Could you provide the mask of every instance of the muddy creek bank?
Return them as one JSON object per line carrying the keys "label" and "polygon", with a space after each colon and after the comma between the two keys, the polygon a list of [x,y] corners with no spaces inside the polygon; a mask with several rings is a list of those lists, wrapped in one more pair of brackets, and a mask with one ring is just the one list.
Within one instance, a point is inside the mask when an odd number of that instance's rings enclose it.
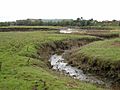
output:
{"label": "muddy creek bank", "polygon": [[41,45],[36,47],[38,51],[37,52],[38,55],[45,60],[47,60],[51,57],[50,56],[56,53],[63,53],[65,49],[66,50],[70,50],[74,48],[78,48],[82,46],[90,43],[95,41],[104,40],[100,38],[83,38],[81,39],[69,39],[58,41],[51,42],[42,44]]}
{"label": "muddy creek bank", "polygon": [[[64,53],[65,50],[69,50],[70,51],[80,47],[87,44],[92,43],[90,42],[101,40],[100,38],[89,39],[89,38],[87,39],[71,39],[60,41],[56,41],[48,43],[46,43],[39,46],[41,47],[37,47],[39,51],[37,52],[39,55],[41,59],[45,61],[50,69],[52,69],[52,68],[57,70],[65,72],[65,74],[68,74],[69,72],[69,76],[72,76],[73,78],[89,82],[94,83],[101,84],[105,84],[102,80],[96,79],[96,78],[92,76],[90,77],[91,76],[83,73],[85,72],[88,70],[85,71],[85,68],[83,71],[82,68],[77,69],[79,68],[76,66],[77,65],[72,63],[72,65],[69,61],[69,63],[64,62],[64,58],[63,60],[62,56],[56,55],[59,54]],[[61,63],[59,69],[58,66],[58,62]],[[115,90],[120,90],[118,89],[112,89]],[[59,58],[61,60],[56,60]],[[50,59],[52,58],[53,60]],[[63,68],[64,66],[64,70]],[[52,63],[53,62],[55,63]],[[77,72],[79,73],[76,73]],[[106,81],[106,78],[105,79]],[[110,83],[109,84],[110,86]]]}
{"label": "muddy creek bank", "polygon": [[16,31],[17,32],[22,31],[20,32],[27,31],[49,31],[54,30],[58,31],[60,29],[54,28],[33,28],[35,27],[31,28],[26,28],[28,27],[24,28],[20,27],[22,28],[0,28],[0,32],[5,32]]}

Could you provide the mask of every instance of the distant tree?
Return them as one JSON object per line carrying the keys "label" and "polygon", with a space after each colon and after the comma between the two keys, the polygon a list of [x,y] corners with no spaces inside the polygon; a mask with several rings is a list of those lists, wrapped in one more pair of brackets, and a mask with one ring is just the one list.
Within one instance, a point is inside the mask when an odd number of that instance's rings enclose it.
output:
{"label": "distant tree", "polygon": [[78,18],[76,20],[77,22],[81,22],[79,21],[82,19]]}
{"label": "distant tree", "polygon": [[10,22],[0,22],[0,26],[10,26]]}

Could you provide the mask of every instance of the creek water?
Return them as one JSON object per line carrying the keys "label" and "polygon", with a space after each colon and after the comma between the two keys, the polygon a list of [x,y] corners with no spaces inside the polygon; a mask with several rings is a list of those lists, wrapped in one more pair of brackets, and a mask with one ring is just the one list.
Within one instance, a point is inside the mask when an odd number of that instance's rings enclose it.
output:
{"label": "creek water", "polygon": [[105,83],[101,80],[100,80],[94,76],[86,74],[84,74],[83,70],[79,69],[75,67],[73,67],[67,64],[69,63],[66,63],[64,57],[63,59],[63,55],[64,53],[60,55],[55,54],[50,57],[49,61],[52,67],[52,69],[62,72],[66,75],[70,76],[75,79],[79,79],[78,80],[92,83],[103,85],[105,85]]}

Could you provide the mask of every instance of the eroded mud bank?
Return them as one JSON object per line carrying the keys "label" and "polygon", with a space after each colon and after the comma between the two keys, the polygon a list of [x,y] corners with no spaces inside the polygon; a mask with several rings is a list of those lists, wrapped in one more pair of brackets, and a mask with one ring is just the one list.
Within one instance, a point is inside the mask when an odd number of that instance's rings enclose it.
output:
{"label": "eroded mud bank", "polygon": [[120,34],[118,33],[113,34],[115,33],[108,34],[110,33],[106,34],[108,33],[87,33],[89,34],[85,34],[88,35],[95,36],[107,39],[115,38],[120,37]]}
{"label": "eroded mud bank", "polygon": [[4,32],[17,31],[23,31],[21,32],[26,31],[43,31],[56,30],[60,30],[56,28],[0,28],[0,32]]}
{"label": "eroded mud bank", "polygon": [[[73,51],[69,51],[65,57],[64,57],[68,62],[70,65],[73,65],[87,72],[94,73],[103,77],[111,79],[111,81],[115,82],[119,82],[120,84],[120,63],[119,61],[113,62],[111,62],[107,60],[100,60],[100,58],[95,57],[91,57],[87,55],[83,54],[85,53],[80,53],[80,51],[75,50]],[[77,52],[79,53],[76,53]]]}
{"label": "eroded mud bank", "polygon": [[65,51],[63,50],[71,50],[71,49],[80,47],[94,41],[102,40],[99,38],[83,38],[81,39],[69,39],[60,41],[56,41],[42,44],[40,46],[36,47],[38,51],[37,54],[42,58],[45,60],[47,60],[51,57],[50,56],[56,53],[61,53]]}
{"label": "eroded mud bank", "polygon": [[[57,53],[57,54],[61,54],[62,53],[66,50],[67,50],[71,51],[67,53],[64,57],[68,64],[69,66],[70,64],[73,68],[73,66],[84,71],[85,73],[88,72],[93,73],[99,76],[103,76],[105,81],[106,80],[112,79],[113,81],[113,77],[114,75],[114,78],[116,78],[117,73],[119,73],[119,72],[115,70],[117,69],[112,69],[112,72],[109,67],[109,66],[113,64],[108,65],[110,64],[107,64],[107,62],[104,62],[96,63],[100,61],[99,60],[95,60],[88,62],[89,58],[88,57],[84,57],[80,55],[76,56],[78,55],[73,55],[74,52],[75,51],[79,49],[75,49],[80,47],[82,46],[90,43],[91,42],[101,40],[100,38],[88,39],[90,38],[86,39],[71,39],[60,41],[56,41],[48,43],[46,43],[39,46],[41,47],[37,47],[38,51],[37,53],[38,53],[42,60],[44,60],[49,67],[49,68],[53,68],[52,67],[49,61],[49,60],[51,56]],[[118,82],[119,81],[118,77],[117,79],[114,79],[113,83],[114,82]],[[111,71],[113,75],[111,75],[111,73],[108,78],[108,70],[110,73]],[[118,89],[113,89],[116,90],[120,90]],[[74,51],[72,51],[73,49]],[[113,72],[114,70],[114,74]],[[110,81],[109,83],[111,83]],[[107,78],[109,79],[106,79]]]}
{"label": "eroded mud bank", "polygon": [[[68,64],[72,66],[79,68],[77,69],[82,69],[83,71],[87,73],[91,73],[96,75],[100,77],[101,77],[102,80],[109,84],[109,88],[112,90],[120,90],[120,63],[119,61],[115,62],[111,62],[106,60],[102,60],[99,58],[95,57],[91,57],[85,54],[80,52],[80,48],[79,51],[77,48],[76,50],[72,50],[66,53],[66,55],[64,55],[64,57]],[[111,89],[112,88],[114,89]]]}

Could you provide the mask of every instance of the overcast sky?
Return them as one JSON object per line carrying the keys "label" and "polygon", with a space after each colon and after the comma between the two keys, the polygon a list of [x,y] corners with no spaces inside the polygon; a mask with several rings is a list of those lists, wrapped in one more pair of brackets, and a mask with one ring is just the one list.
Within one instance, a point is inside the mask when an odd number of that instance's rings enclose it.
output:
{"label": "overcast sky", "polygon": [[76,19],[78,17],[83,17],[85,19],[89,19],[91,18],[99,20],[111,20],[115,19],[120,20],[120,0],[0,0],[0,21],[13,21],[17,19],[35,18],[35,19],[39,18],[37,19],[65,19],[69,18]]}

